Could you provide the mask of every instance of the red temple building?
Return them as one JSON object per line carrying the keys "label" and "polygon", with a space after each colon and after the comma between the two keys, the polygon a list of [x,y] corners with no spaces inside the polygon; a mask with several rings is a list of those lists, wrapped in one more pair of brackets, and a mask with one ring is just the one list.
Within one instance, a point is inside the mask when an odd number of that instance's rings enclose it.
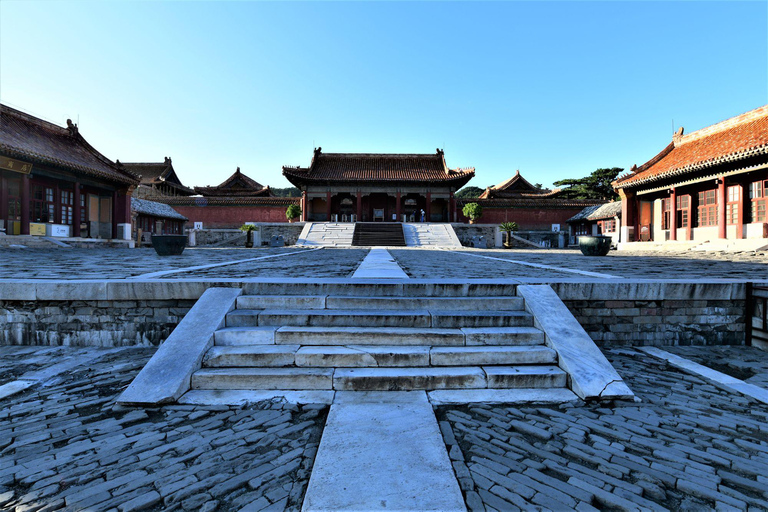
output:
{"label": "red temple building", "polygon": [[379,154],[323,153],[321,148],[316,148],[309,167],[283,167],[283,174],[287,180],[301,190],[302,220],[309,221],[367,222],[378,221],[412,222],[421,220],[421,210],[425,215],[425,220],[431,222],[454,222],[457,217],[454,193],[468,182],[474,175],[474,168],[464,169],[452,169],[447,166],[443,151],[438,149],[435,154]]}
{"label": "red temple building", "polygon": [[171,157],[165,157],[163,162],[153,163],[123,163],[125,168],[141,177],[141,182],[133,194],[133,197],[139,198],[150,199],[160,196],[170,197],[189,196],[196,194],[194,190],[183,185],[177,175],[173,167]]}
{"label": "red temple building", "polygon": [[646,241],[664,242],[685,241],[708,242],[750,239],[760,241],[768,237],[768,211],[766,207],[768,179],[768,105],[688,134],[681,128],[674,134],[673,139],[661,152],[640,167],[633,167],[631,173],[616,180],[614,184],[622,199],[621,242]]}
{"label": "red temple building", "polygon": [[0,229],[9,235],[31,235],[115,239],[130,239],[131,212],[130,195],[141,179],[118,161],[113,162],[93,148],[81,135],[76,124],[68,120],[65,128],[4,105],[0,105]]}
{"label": "red temple building", "polygon": [[[516,222],[522,230],[538,230],[551,231],[556,225],[561,229],[565,229],[567,220],[578,213],[587,206],[597,205],[601,201],[568,199],[562,198],[560,189],[552,191],[536,188],[522,176],[518,170],[512,177],[495,186],[487,188],[477,199],[465,199],[460,202],[459,213],[462,206],[467,203],[476,202],[483,207],[483,215],[479,222],[486,223],[499,224],[505,222]],[[465,220],[462,214],[459,220]]]}

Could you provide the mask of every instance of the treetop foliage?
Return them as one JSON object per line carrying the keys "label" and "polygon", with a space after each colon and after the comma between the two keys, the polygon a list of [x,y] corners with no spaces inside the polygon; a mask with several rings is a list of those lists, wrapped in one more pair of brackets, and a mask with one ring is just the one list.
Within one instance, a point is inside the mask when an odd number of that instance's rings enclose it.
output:
{"label": "treetop foliage", "polygon": [[564,187],[558,197],[572,199],[586,199],[606,201],[610,201],[618,199],[618,195],[614,190],[611,184],[624,169],[622,168],[614,167],[612,168],[599,168],[586,177],[578,179],[566,179],[554,182],[554,186],[559,187]]}

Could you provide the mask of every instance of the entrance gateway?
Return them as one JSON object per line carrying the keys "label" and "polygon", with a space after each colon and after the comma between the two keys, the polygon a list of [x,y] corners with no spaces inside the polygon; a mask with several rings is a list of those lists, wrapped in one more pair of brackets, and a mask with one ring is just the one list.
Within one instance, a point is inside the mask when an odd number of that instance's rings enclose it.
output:
{"label": "entrance gateway", "polygon": [[455,222],[457,218],[455,192],[465,185],[474,175],[474,168],[452,169],[447,166],[443,151],[439,149],[433,154],[387,154],[323,153],[321,148],[316,148],[309,167],[283,167],[283,175],[302,192],[302,221],[322,222],[418,222],[422,221],[429,222]]}

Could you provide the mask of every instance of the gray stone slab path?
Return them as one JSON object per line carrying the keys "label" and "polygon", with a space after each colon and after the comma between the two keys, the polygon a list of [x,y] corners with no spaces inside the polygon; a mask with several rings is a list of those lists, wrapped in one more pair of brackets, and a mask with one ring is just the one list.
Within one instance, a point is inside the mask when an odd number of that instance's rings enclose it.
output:
{"label": "gray stone slab path", "polygon": [[566,404],[559,406],[499,406],[478,404],[471,407],[446,406],[438,408],[438,420],[469,510],[588,510],[603,509],[634,510],[768,510],[768,405],[720,389],[695,376],[687,375],[635,349],[614,349],[605,354],[641,401],[607,404]]}
{"label": "gray stone slab path", "polygon": [[748,383],[724,373],[712,369],[708,367],[656,347],[643,347],[639,349],[647,354],[665,361],[676,368],[699,377],[720,387],[735,393],[740,393],[768,405],[768,389]]}
{"label": "gray stone slab path", "polygon": [[302,510],[309,512],[338,510],[355,511],[390,510],[404,511],[411,510],[464,511],[465,506],[435,419],[434,413],[425,392],[337,392],[336,400],[331,408],[322,438]]}
{"label": "gray stone slab path", "polygon": [[[0,400],[0,510],[18,511],[51,510],[128,511],[143,509],[158,510],[300,510],[328,408],[323,405],[296,406],[277,401],[246,404],[235,407],[175,406],[144,409],[115,407],[116,396],[128,384],[153,353],[154,349],[123,348],[39,386]],[[28,366],[24,360],[36,360],[39,367],[51,366],[57,358],[76,356],[80,349],[58,349],[42,354],[0,346],[0,362],[16,374]]]}
{"label": "gray stone slab path", "polygon": [[[589,279],[588,275],[581,275],[572,271],[587,272],[610,275],[630,279],[697,279],[702,280],[725,279],[738,279],[751,280],[762,279],[768,271],[768,253],[685,253],[675,254],[633,253],[621,251],[612,251],[606,257],[588,257],[575,250],[540,249],[484,250],[465,248],[461,251],[416,249],[417,248],[389,249],[393,256],[411,278],[499,278],[518,279],[529,282]],[[466,257],[464,253],[518,262],[508,264],[490,259]],[[542,265],[537,268],[530,265]]]}
{"label": "gray stone slab path", "polygon": [[360,265],[351,276],[353,278],[379,279],[408,279],[408,276],[397,263],[386,249],[382,248],[371,248],[369,252],[360,264]]}

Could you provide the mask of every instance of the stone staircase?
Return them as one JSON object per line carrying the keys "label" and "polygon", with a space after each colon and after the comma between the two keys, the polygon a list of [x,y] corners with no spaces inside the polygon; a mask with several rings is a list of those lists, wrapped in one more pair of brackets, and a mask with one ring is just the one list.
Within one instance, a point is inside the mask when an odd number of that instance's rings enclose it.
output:
{"label": "stone staircase", "polygon": [[531,388],[564,388],[567,383],[567,374],[558,367],[558,353],[545,345],[545,334],[534,326],[534,317],[525,310],[524,299],[514,295],[514,285],[473,287],[462,284],[449,284],[404,290],[400,286],[372,283],[326,290],[308,284],[282,290],[295,295],[271,295],[269,287],[255,284],[236,300],[236,308],[227,314],[225,326],[214,332],[214,345],[204,356],[201,368],[191,375],[191,393],[210,390],[457,390]]}
{"label": "stone staircase", "polygon": [[462,247],[461,243],[458,238],[453,228],[450,224],[436,223],[405,223],[403,227],[406,245],[410,247]]}
{"label": "stone staircase", "polygon": [[371,223],[359,222],[354,225],[354,234],[352,242],[352,246],[363,246],[367,247],[378,246],[405,246],[406,244],[403,232],[403,225],[399,223],[385,223],[381,222],[375,223]]}
{"label": "stone staircase", "polygon": [[352,241],[355,228],[355,224],[349,223],[313,222],[306,222],[304,227],[297,241],[296,245],[300,246],[321,247],[348,247],[352,245]]}

